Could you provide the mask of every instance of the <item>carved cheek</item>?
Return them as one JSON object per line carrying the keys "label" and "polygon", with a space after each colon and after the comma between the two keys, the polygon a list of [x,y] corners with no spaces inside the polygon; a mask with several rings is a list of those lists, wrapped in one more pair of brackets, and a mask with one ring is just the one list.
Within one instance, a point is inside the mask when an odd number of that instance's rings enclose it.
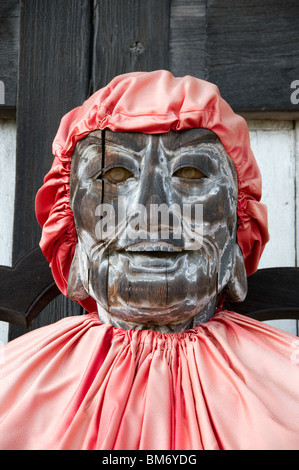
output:
{"label": "carved cheek", "polygon": [[203,183],[198,187],[191,186],[191,191],[179,191],[179,188],[176,184],[176,196],[175,201],[182,207],[186,205],[191,207],[191,224],[196,223],[197,219],[194,217],[196,205],[201,205],[203,218],[198,221],[204,224],[205,235],[212,237],[214,237],[220,227],[225,228],[227,237],[233,234],[236,224],[236,196],[227,177],[220,180],[212,181],[207,181]]}
{"label": "carved cheek", "polygon": [[220,226],[227,227],[230,236],[235,228],[236,220],[236,198],[234,197],[229,189],[230,188],[227,182],[225,181],[221,184],[215,185],[215,189],[207,196],[203,204],[203,212],[204,222],[207,223],[210,228]]}
{"label": "carved cheek", "polygon": [[102,198],[102,194],[101,183],[92,187],[84,188],[80,188],[77,192],[73,205],[73,211],[75,215],[75,220],[77,229],[80,235],[80,231],[84,230],[90,234],[90,235],[95,236],[95,229],[98,218],[96,214],[97,207],[101,204]]}

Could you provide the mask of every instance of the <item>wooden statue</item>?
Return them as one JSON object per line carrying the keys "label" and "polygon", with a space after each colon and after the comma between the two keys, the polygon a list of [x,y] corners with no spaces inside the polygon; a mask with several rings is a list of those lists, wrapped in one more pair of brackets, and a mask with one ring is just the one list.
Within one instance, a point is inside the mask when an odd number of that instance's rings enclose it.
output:
{"label": "wooden statue", "polygon": [[242,255],[236,242],[238,185],[235,167],[216,134],[207,129],[189,129],[183,131],[152,135],[131,132],[94,131],[77,144],[72,161],[70,196],[78,236],[78,240],[68,282],[68,294],[74,301],[90,297],[96,300],[101,321],[127,329],[150,329],[168,332],[180,332],[206,321],[213,315],[222,296],[232,301],[243,301],[247,291],[247,279]]}

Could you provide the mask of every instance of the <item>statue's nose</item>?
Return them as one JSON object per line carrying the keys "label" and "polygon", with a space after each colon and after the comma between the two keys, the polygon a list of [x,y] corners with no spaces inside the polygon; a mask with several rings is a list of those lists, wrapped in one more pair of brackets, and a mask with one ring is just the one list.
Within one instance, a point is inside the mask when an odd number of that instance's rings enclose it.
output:
{"label": "statue's nose", "polygon": [[151,204],[168,204],[169,195],[169,191],[166,171],[153,163],[152,165],[147,165],[141,173],[141,174],[137,197],[138,203],[143,205],[146,207]]}
{"label": "statue's nose", "polygon": [[132,210],[135,205],[142,206],[146,213],[146,221],[148,228],[151,223],[158,223],[151,221],[151,216],[158,207],[168,207],[169,203],[169,179],[166,171],[154,155],[150,155],[150,157],[143,167],[140,175],[140,179],[136,196],[133,202]]}
{"label": "statue's nose", "polygon": [[138,195],[130,208],[132,217],[135,216],[134,211],[139,212],[141,208],[143,213],[142,222],[143,228],[147,234],[147,241],[161,241],[181,247],[183,242],[181,238],[177,236],[177,232],[181,234],[181,226],[180,213],[174,205],[170,204],[171,200],[171,187],[170,178],[166,171],[158,166],[149,168],[147,173],[145,170],[140,181],[140,186],[138,191]]}

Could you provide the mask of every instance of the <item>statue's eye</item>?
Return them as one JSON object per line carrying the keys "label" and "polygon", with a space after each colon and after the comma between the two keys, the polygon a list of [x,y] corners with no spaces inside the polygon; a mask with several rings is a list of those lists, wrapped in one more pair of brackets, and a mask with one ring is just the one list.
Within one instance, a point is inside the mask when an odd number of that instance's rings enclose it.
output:
{"label": "statue's eye", "polygon": [[103,178],[108,180],[110,183],[114,183],[115,184],[124,182],[128,179],[132,177],[133,175],[130,171],[125,168],[121,167],[115,167],[113,168],[108,170],[104,173]]}
{"label": "statue's eye", "polygon": [[205,175],[205,174],[197,168],[191,167],[186,166],[186,167],[181,168],[174,172],[173,176],[180,178],[189,179],[200,179],[206,176]]}

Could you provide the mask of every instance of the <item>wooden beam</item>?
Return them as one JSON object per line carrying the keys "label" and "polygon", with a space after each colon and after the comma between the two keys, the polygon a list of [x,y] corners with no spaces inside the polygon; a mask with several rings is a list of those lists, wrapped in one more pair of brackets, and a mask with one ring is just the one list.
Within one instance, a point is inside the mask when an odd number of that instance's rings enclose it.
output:
{"label": "wooden beam", "polygon": [[261,269],[248,278],[248,293],[244,302],[240,303],[232,303],[226,304],[227,308],[237,312],[262,321],[268,320],[285,319],[299,319],[299,299],[298,295],[299,289],[299,268],[295,267],[284,267],[280,268],[269,268]]}
{"label": "wooden beam", "polygon": [[168,57],[169,33],[169,0],[95,0],[94,46],[93,55],[93,65],[92,82],[94,91],[105,85],[116,75],[134,71],[147,71],[168,68],[169,64]]}
{"label": "wooden beam", "polygon": [[244,119],[249,120],[261,120],[284,121],[294,121],[299,120],[299,108],[298,111],[250,111],[246,112],[242,111],[237,111]]}
{"label": "wooden beam", "polygon": [[207,38],[206,23],[206,0],[176,0],[172,0],[170,6],[170,29],[169,64],[171,72],[176,76],[192,75],[202,79],[206,79],[206,42]]}
{"label": "wooden beam", "polygon": [[34,206],[36,192],[42,184],[44,176],[49,170],[53,161],[52,143],[63,115],[76,106],[81,105],[88,95],[89,87],[90,53],[90,23],[91,13],[89,0],[76,0],[68,2],[69,6],[66,12],[64,2],[53,0],[46,2],[42,0],[21,0],[20,43],[20,54],[18,92],[16,178],[16,198],[13,255],[13,264],[39,243],[41,232],[36,220]]}
{"label": "wooden beam", "polygon": [[[12,322],[23,327],[29,327],[47,304],[60,294],[51,274],[50,268],[39,247],[36,247],[31,251],[13,267],[8,267],[0,266],[0,296],[1,300],[0,311],[0,320],[5,321]],[[8,295],[17,290],[17,295]]]}
{"label": "wooden beam", "polygon": [[234,110],[241,112],[262,111],[280,112],[282,111],[299,112],[299,104],[291,102],[291,96],[294,91],[291,87],[292,82],[299,79],[299,65],[298,58],[299,52],[298,29],[299,4],[297,0],[286,0],[282,2],[278,0],[228,0],[224,2],[220,0],[207,0],[207,22],[206,67],[208,80],[218,85],[223,98],[227,100]]}

